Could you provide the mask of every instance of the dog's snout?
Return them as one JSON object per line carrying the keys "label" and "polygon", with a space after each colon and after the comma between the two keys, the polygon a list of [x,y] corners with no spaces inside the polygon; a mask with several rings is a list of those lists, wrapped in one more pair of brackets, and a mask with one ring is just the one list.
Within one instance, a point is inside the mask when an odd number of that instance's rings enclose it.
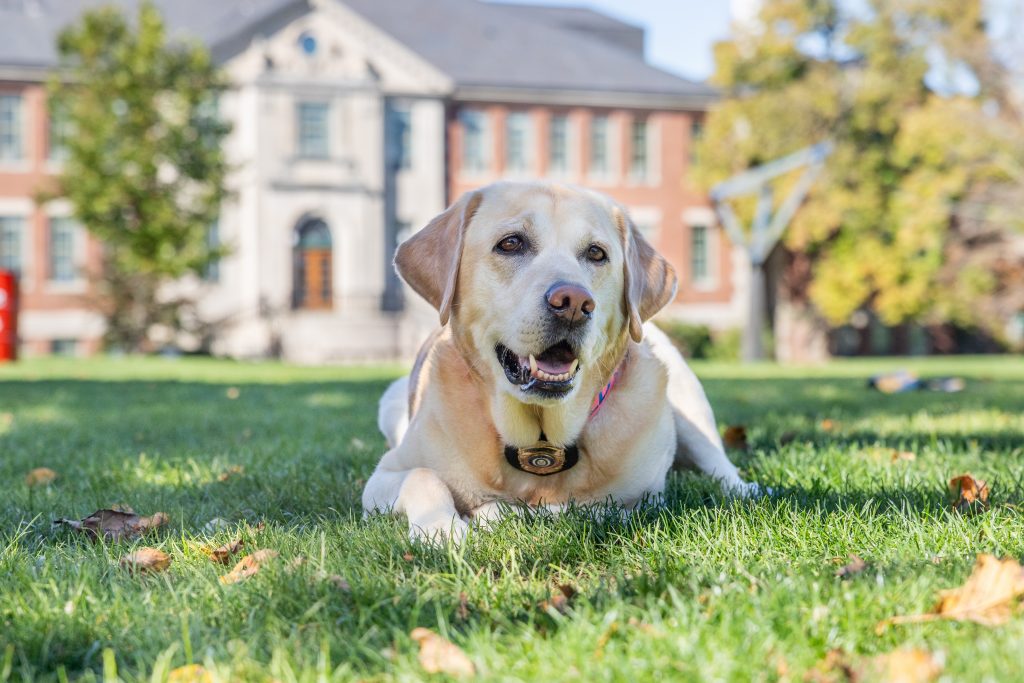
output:
{"label": "dog's snout", "polygon": [[596,307],[592,294],[583,286],[576,284],[564,282],[558,282],[551,286],[545,294],[545,299],[549,309],[554,315],[568,322],[577,322],[589,318]]}

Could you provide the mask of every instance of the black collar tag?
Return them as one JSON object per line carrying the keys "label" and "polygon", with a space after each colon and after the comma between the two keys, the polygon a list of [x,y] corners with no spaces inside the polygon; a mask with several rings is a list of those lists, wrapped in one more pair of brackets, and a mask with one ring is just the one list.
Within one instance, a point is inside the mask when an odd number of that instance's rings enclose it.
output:
{"label": "black collar tag", "polygon": [[509,445],[504,446],[505,458],[512,467],[521,471],[540,476],[546,476],[559,473],[572,468],[579,461],[579,452],[575,444],[564,447],[557,446],[547,441],[542,431],[538,444],[528,447],[517,447]]}

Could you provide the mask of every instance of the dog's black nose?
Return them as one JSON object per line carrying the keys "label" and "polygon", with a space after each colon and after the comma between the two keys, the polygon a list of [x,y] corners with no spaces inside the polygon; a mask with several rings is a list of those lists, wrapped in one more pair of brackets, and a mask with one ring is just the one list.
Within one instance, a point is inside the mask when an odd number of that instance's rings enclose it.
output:
{"label": "dog's black nose", "polygon": [[545,299],[549,309],[556,316],[568,322],[575,323],[590,317],[596,306],[591,293],[583,286],[576,284],[564,282],[557,282],[549,288],[545,294]]}

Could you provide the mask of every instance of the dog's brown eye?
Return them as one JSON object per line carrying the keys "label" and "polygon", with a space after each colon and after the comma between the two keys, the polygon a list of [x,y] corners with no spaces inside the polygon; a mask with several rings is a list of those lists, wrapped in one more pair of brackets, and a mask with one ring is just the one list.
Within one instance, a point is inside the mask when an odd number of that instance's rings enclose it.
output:
{"label": "dog's brown eye", "polygon": [[515,253],[519,251],[523,248],[524,243],[522,238],[516,235],[512,235],[505,237],[498,243],[496,248],[500,251],[506,253]]}
{"label": "dog's brown eye", "polygon": [[588,248],[587,255],[588,259],[593,262],[602,262],[607,260],[607,255],[603,248],[596,245],[592,245]]}

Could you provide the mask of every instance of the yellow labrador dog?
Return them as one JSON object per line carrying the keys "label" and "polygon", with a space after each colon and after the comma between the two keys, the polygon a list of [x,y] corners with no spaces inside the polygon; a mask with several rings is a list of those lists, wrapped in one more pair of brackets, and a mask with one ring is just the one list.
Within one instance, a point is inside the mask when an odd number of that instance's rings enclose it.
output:
{"label": "yellow labrador dog", "polygon": [[379,423],[390,447],[368,482],[362,498],[365,512],[385,511],[406,515],[412,537],[461,540],[473,520],[491,521],[518,504],[558,511],[570,504],[612,504],[627,510],[646,500],[659,500],[674,460],[716,477],[731,492],[753,493],[724,453],[711,408],[697,379],[662,332],[646,321],[675,297],[677,278],[671,266],[646,242],[620,207],[603,195],[576,187],[545,183],[500,183],[469,193],[400,246],[395,263],[402,278],[439,311],[442,328],[425,343],[410,375],[394,383],[380,400]]}

